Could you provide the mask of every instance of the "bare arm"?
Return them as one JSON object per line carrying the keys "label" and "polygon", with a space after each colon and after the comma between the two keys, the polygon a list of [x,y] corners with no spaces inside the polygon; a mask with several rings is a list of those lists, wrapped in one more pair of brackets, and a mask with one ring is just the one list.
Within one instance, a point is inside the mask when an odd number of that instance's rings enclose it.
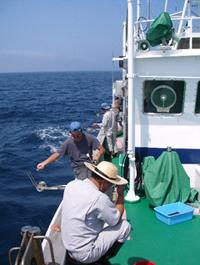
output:
{"label": "bare arm", "polygon": [[94,128],[100,128],[102,125],[102,123],[93,123],[92,126]]}
{"label": "bare arm", "polygon": [[116,202],[116,205],[115,205],[117,209],[118,209],[120,213],[120,217],[121,217],[124,211],[124,186],[117,186],[118,198]]}
{"label": "bare arm", "polygon": [[99,147],[99,152],[100,156],[104,155],[105,151],[105,149],[101,144]]}
{"label": "bare arm", "polygon": [[93,161],[99,161],[100,157],[105,153],[105,150],[103,146],[101,145],[100,145],[97,152],[96,151],[94,155],[93,153],[93,158],[92,156]]}
{"label": "bare arm", "polygon": [[38,164],[37,165],[37,170],[45,169],[44,168],[45,166],[57,160],[60,156],[61,155],[57,152],[54,153],[45,160],[42,162]]}

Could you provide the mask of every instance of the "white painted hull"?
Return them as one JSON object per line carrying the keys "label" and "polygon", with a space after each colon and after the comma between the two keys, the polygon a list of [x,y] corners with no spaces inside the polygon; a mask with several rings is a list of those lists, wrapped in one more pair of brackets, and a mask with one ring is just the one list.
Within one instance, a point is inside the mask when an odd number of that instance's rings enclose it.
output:
{"label": "white painted hull", "polygon": [[[50,224],[45,236],[47,236],[51,241],[53,245],[54,256],[55,258],[55,262],[60,265],[64,265],[65,263],[65,253],[66,251],[63,245],[61,236],[61,232],[56,232],[51,229],[52,225],[56,224],[61,225],[61,218],[62,206],[62,202],[61,202]],[[42,247],[44,255],[45,264],[47,264],[50,262],[52,262],[51,253],[50,255],[49,245],[47,241],[47,240],[44,239],[42,243]]]}

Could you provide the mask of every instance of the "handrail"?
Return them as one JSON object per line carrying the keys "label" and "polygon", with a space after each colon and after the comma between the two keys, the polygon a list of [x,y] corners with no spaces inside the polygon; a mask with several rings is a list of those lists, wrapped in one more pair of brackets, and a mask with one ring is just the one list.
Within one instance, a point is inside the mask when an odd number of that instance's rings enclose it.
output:
{"label": "handrail", "polygon": [[[189,49],[192,49],[192,38],[195,36],[199,36],[200,38],[200,31],[196,30],[195,32],[195,27],[200,27],[199,25],[194,25],[198,20],[200,23],[200,17],[192,16],[187,16],[183,17],[177,16],[172,16],[171,18],[172,22],[176,22],[174,24],[177,22],[180,22],[179,25],[174,25],[174,29],[175,29],[174,33],[176,34],[177,38],[177,39],[184,38],[189,38]],[[149,19],[149,20],[144,18],[144,20],[139,20],[134,22],[134,26],[135,30],[138,29],[136,36],[135,34],[135,40],[137,41],[144,40],[144,32],[140,30],[139,29],[144,28],[144,25],[148,23],[151,23],[155,20],[153,19]],[[178,41],[177,41],[172,45],[170,42],[170,48],[173,49],[177,49],[178,43]],[[183,21],[188,22],[187,25],[184,25]],[[183,25],[180,27],[180,24]]]}
{"label": "handrail", "polygon": [[52,243],[49,237],[45,236],[34,236],[34,239],[46,239],[49,245],[52,262],[51,265],[57,265],[57,263],[56,263],[54,254],[53,247]]}
{"label": "handrail", "polygon": [[[8,253],[9,265],[31,265],[33,260],[36,265],[44,265],[44,255],[41,242],[41,239],[46,240],[47,240],[49,246],[51,258],[51,262],[48,264],[54,265],[58,265],[55,260],[54,250],[53,249],[53,245],[50,238],[46,236],[39,235],[40,233],[40,229],[39,227],[25,226],[21,228],[22,237],[23,236],[19,247],[14,247],[10,249]],[[17,251],[17,252],[14,264],[12,261],[12,252]]]}
{"label": "handrail", "polygon": [[20,247],[14,247],[10,249],[9,250],[8,255],[9,265],[13,265],[12,262],[12,253],[15,251],[19,251],[20,249]]}

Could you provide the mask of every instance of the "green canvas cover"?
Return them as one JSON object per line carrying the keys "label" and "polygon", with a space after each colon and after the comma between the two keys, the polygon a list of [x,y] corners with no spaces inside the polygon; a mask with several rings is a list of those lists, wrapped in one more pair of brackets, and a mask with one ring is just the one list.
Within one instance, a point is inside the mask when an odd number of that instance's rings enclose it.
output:
{"label": "green canvas cover", "polygon": [[184,169],[180,161],[179,157],[177,153],[173,151],[169,152],[170,151],[164,151],[155,161],[154,157],[145,157],[143,166],[144,180],[144,185],[146,196],[151,206],[158,206],[179,201],[182,202],[186,202],[190,195],[190,182],[189,178]]}
{"label": "green canvas cover", "polygon": [[149,42],[151,46],[155,46],[160,44],[164,41],[167,42],[172,38],[173,30],[173,24],[171,20],[170,16],[167,12],[163,12],[155,19],[146,34],[146,38]]}

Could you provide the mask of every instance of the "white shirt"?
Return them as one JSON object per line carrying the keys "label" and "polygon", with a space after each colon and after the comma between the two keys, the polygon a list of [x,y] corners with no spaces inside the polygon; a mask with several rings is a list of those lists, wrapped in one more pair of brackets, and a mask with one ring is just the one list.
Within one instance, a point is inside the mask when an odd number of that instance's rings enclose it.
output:
{"label": "white shirt", "polygon": [[107,195],[99,191],[95,185],[88,179],[83,180],[75,180],[70,182],[66,187],[64,193],[62,213],[61,226],[62,239],[64,244],[65,248],[72,253],[80,252],[84,249],[85,250],[89,249],[93,246],[96,239],[106,223],[110,226],[113,226],[117,224],[120,218],[120,214],[118,210],[113,203],[112,203]]}
{"label": "white shirt", "polygon": [[117,131],[117,125],[116,116],[115,112],[111,109],[110,110],[105,112],[103,116],[102,123],[102,127],[104,131],[105,135],[110,136],[114,133],[118,132]]}

